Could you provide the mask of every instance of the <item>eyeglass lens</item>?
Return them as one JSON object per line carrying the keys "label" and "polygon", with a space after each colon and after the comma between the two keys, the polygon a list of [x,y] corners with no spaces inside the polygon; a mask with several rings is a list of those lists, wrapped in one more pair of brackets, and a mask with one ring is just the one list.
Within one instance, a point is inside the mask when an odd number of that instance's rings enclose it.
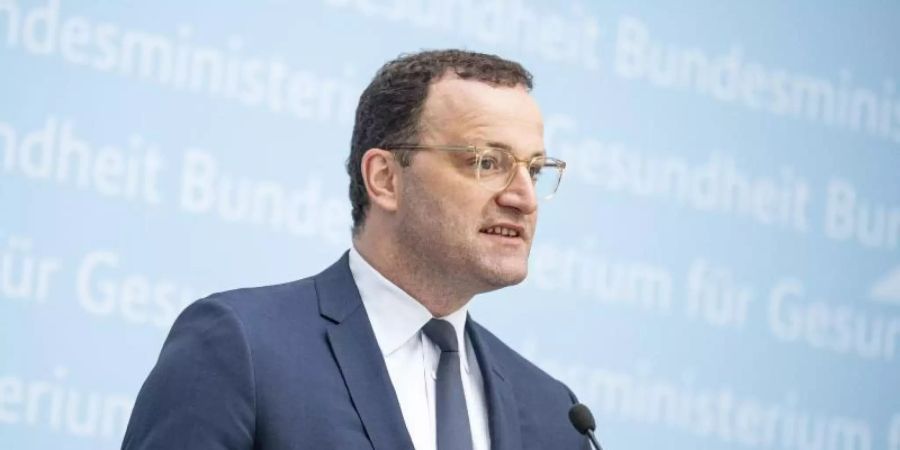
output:
{"label": "eyeglass lens", "polygon": [[[487,148],[480,153],[476,169],[479,182],[488,189],[498,191],[506,188],[515,176],[515,170],[517,166],[517,162],[514,156],[505,150]],[[558,165],[553,164],[543,157],[538,157],[531,160],[528,169],[538,198],[549,198],[555,193],[560,181],[562,170]]]}

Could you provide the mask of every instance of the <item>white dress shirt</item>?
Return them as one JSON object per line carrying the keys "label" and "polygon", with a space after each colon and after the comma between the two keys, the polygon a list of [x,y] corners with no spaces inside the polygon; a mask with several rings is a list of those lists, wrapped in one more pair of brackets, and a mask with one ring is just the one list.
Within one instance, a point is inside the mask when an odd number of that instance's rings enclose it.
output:
{"label": "white dress shirt", "polygon": [[[433,316],[424,306],[379,273],[351,246],[349,253],[349,266],[371,324],[399,402],[406,426],[416,450],[436,450],[435,405],[435,383],[440,354],[438,346],[425,336],[421,329]],[[464,331],[467,315],[467,306],[441,319],[446,320],[453,325],[459,341],[462,383],[466,401],[474,450],[488,450],[490,446],[487,409],[481,372],[469,338]]]}

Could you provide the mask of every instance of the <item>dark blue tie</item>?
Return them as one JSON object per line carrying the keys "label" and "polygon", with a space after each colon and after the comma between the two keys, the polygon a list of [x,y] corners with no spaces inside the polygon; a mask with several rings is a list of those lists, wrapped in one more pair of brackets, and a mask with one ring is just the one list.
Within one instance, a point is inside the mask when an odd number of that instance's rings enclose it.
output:
{"label": "dark blue tie", "polygon": [[423,328],[424,334],[442,350],[436,376],[436,422],[437,450],[472,450],[472,440],[466,402],[463,389],[460,368],[460,356],[456,334],[452,324],[444,320],[432,319]]}

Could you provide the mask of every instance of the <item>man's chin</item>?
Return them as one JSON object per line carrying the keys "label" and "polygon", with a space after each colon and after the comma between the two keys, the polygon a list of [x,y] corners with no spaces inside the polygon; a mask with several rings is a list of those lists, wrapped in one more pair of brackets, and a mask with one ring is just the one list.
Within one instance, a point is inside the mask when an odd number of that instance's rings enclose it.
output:
{"label": "man's chin", "polygon": [[487,271],[486,280],[493,290],[522,283],[525,279],[527,275],[527,264],[518,263],[510,264],[504,264],[502,263]]}

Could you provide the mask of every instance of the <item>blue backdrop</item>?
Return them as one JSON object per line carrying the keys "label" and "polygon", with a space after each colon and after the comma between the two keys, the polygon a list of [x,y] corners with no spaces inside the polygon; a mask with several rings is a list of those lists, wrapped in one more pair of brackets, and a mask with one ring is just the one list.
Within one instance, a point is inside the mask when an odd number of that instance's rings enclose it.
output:
{"label": "blue backdrop", "polygon": [[239,2],[0,1],[0,447],[7,449],[117,449],[133,400],[178,312],[188,303],[213,291],[287,281],[318,272],[349,246],[349,206],[344,169],[356,98],[378,66],[402,52],[459,46],[519,60],[535,74],[535,96],[544,108],[548,151],[570,165],[555,201],[544,204],[527,282],[473,301],[473,314],[505,340],[572,387],[598,418],[598,434],[608,449],[900,449],[900,56],[900,5],[894,2],[584,2],[569,3],[531,0],[351,0]]}

